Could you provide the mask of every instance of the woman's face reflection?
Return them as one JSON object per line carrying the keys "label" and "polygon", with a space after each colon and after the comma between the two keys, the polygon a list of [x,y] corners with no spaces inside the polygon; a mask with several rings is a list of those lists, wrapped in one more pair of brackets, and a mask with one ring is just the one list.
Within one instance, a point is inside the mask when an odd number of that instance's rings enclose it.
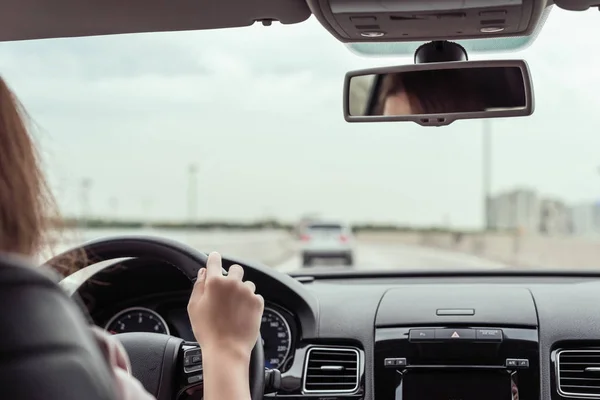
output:
{"label": "woman's face reflection", "polygon": [[386,116],[411,115],[413,112],[411,104],[409,97],[405,91],[402,90],[395,93],[391,94],[386,98],[383,109],[383,115]]}

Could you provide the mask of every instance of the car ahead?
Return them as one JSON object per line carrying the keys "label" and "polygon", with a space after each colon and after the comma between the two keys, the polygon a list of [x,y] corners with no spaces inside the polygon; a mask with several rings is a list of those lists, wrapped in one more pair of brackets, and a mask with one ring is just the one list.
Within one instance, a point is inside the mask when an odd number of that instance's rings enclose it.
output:
{"label": "car ahead", "polygon": [[352,265],[354,256],[353,245],[354,240],[351,227],[343,223],[331,222],[311,222],[305,226],[300,237],[300,252],[302,256],[303,267],[312,265],[315,259],[342,259],[345,265]]}

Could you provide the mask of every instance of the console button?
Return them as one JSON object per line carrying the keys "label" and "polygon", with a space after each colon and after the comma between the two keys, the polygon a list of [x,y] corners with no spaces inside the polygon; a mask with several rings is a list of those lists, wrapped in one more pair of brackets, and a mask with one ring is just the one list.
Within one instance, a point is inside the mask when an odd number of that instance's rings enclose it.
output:
{"label": "console button", "polygon": [[472,340],[476,339],[476,334],[474,330],[470,329],[449,329],[443,328],[445,329],[435,329],[435,339],[438,340],[457,341],[468,340]]}
{"label": "console button", "polygon": [[502,330],[498,329],[477,329],[476,332],[476,339],[479,341],[495,341],[499,342],[503,340],[503,335]]}
{"label": "console button", "polygon": [[526,359],[518,359],[517,362],[518,367],[521,368],[528,368],[529,366],[529,361]]}
{"label": "console button", "polygon": [[506,367],[511,367],[515,368],[518,367],[518,359],[506,359]]}
{"label": "console button", "polygon": [[406,366],[407,364],[406,358],[385,358],[384,363],[385,367],[391,368],[400,367]]}
{"label": "console button", "polygon": [[412,341],[431,341],[435,339],[435,330],[433,329],[411,329],[409,332],[409,340]]}

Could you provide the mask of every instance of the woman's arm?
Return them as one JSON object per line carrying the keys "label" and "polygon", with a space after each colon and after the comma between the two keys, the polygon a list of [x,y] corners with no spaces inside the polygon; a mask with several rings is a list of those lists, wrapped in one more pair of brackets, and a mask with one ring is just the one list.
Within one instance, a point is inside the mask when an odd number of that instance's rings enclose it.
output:
{"label": "woman's arm", "polygon": [[242,357],[231,354],[225,349],[221,349],[221,351],[202,351],[204,378],[204,400],[250,400],[249,379],[249,365],[250,361],[249,357]]}

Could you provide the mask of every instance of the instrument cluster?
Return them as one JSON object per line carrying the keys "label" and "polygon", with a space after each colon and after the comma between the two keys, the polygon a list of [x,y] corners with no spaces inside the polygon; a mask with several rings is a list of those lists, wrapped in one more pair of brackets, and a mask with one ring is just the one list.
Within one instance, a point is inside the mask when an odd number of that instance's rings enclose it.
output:
{"label": "instrument cluster", "polygon": [[[166,307],[160,312],[149,307],[138,306],[122,309],[111,317],[104,326],[107,331],[113,334],[132,332],[151,332],[176,336],[188,341],[195,341],[185,305],[176,307]],[[292,314],[279,306],[267,304],[264,310],[260,329],[265,355],[265,367],[277,369],[284,372],[289,365],[294,353],[292,349],[295,335],[295,324]]]}

